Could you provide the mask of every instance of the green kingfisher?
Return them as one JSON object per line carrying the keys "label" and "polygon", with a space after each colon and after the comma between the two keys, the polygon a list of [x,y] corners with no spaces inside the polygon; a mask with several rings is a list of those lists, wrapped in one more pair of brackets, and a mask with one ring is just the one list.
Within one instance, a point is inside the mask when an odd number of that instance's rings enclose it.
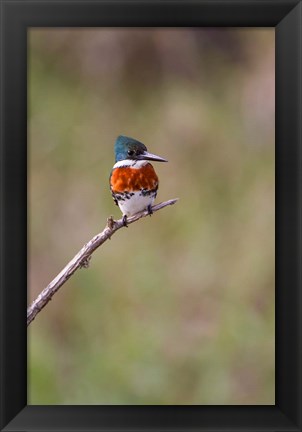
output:
{"label": "green kingfisher", "polygon": [[156,197],[159,183],[157,175],[152,165],[149,161],[168,162],[166,159],[148,152],[146,146],[142,143],[132,138],[121,135],[117,137],[114,148],[115,150],[115,163],[110,175],[110,188],[115,204],[118,205],[123,214],[123,224],[127,227],[127,217],[144,210],[148,210],[149,214],[152,214],[152,205]]}

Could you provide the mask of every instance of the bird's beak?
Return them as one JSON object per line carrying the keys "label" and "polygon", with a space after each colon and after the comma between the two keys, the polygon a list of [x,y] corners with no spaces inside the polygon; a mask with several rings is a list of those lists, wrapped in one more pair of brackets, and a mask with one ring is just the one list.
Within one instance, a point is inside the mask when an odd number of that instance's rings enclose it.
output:
{"label": "bird's beak", "polygon": [[150,153],[146,151],[143,152],[143,153],[137,156],[137,159],[142,160],[148,160],[162,162],[168,162],[167,160],[161,157],[154,154]]}

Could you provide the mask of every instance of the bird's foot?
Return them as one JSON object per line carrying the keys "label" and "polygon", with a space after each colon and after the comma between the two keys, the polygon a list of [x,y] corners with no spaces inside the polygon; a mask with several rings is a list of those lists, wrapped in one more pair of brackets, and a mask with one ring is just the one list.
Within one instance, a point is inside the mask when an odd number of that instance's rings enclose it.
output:
{"label": "bird's foot", "polygon": [[148,214],[151,216],[153,213],[152,207],[150,203],[147,208]]}
{"label": "bird's foot", "polygon": [[122,222],[123,222],[123,226],[128,227],[127,220],[127,215],[123,215]]}

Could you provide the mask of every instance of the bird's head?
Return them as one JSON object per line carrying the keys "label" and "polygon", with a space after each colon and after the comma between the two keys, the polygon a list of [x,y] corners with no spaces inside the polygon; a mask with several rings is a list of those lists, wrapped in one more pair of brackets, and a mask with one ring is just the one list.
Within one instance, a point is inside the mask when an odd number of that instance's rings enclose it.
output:
{"label": "bird's head", "polygon": [[162,162],[168,162],[167,160],[161,157],[154,154],[148,152],[146,146],[142,143],[132,138],[120,135],[116,139],[114,148],[115,150],[115,162],[122,161],[127,159],[134,160],[146,160]]}

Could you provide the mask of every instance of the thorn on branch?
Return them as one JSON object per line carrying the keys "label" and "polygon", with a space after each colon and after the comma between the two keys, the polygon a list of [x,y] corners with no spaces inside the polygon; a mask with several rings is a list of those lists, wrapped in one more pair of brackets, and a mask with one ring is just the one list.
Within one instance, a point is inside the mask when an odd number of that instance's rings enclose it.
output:
{"label": "thorn on branch", "polygon": [[107,218],[107,225],[110,230],[112,230],[114,227],[115,222],[112,216],[111,216]]}
{"label": "thorn on branch", "polygon": [[78,266],[81,268],[88,268],[90,263],[91,257],[91,255],[81,261],[80,265]]}

